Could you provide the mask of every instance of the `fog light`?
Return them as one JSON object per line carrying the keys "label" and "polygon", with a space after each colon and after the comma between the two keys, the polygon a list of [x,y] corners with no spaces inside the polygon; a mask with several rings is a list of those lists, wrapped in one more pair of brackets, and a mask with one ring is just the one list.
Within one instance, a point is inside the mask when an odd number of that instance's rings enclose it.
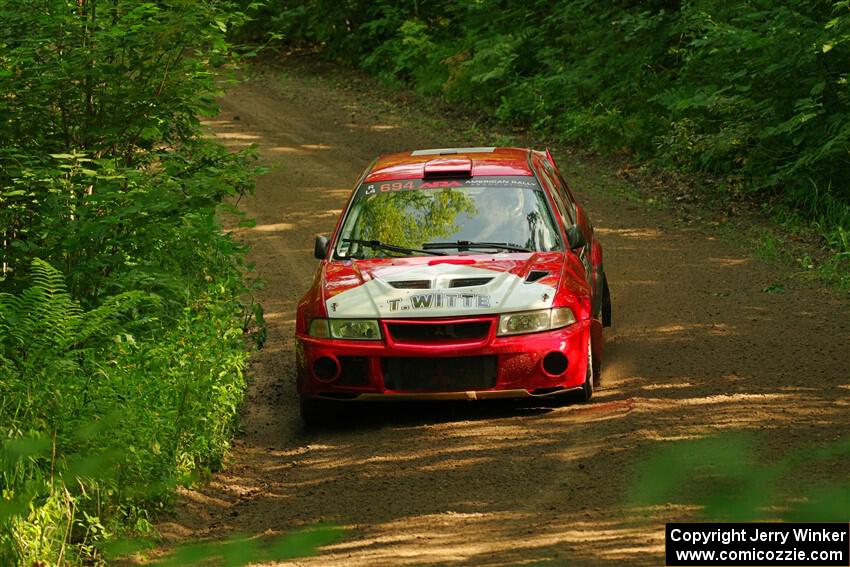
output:
{"label": "fog light", "polygon": [[564,373],[568,367],[568,358],[562,353],[558,351],[554,351],[545,355],[542,363],[544,371],[548,374],[554,376],[558,376]]}
{"label": "fog light", "polygon": [[337,378],[339,371],[339,364],[335,359],[328,357],[320,357],[314,361],[313,367],[313,371],[316,378],[322,381],[329,382]]}

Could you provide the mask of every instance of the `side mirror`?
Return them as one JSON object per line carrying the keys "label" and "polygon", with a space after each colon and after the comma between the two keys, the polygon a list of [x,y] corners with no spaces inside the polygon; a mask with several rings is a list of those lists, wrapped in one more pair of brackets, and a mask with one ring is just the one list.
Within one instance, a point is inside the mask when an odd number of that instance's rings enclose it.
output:
{"label": "side mirror", "polygon": [[318,259],[323,260],[327,258],[328,252],[328,248],[329,240],[326,236],[320,235],[316,237],[314,245],[314,257]]}
{"label": "side mirror", "polygon": [[577,225],[573,225],[566,229],[567,238],[569,242],[570,248],[574,250],[582,248],[587,244],[586,240],[583,233]]}

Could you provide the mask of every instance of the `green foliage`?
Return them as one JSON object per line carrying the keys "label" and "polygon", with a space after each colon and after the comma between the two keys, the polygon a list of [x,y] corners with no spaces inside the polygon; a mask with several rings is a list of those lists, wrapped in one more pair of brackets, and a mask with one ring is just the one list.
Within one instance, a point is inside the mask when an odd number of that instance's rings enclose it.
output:
{"label": "green foliage", "polygon": [[[4,565],[97,561],[101,544],[123,531],[149,532],[148,510],[163,504],[175,487],[221,465],[244,389],[244,328],[250,320],[239,298],[245,293],[243,249],[220,231],[215,212],[222,200],[252,189],[251,152],[234,155],[201,137],[198,117],[216,112],[217,83],[236,67],[226,33],[246,18],[228,1],[46,0],[0,0],[0,203],[0,431],[5,442],[0,479],[0,563]],[[27,438],[37,450],[25,448]]]}
{"label": "green foliage", "polygon": [[[8,533],[0,537],[0,555],[8,564],[15,555],[25,563],[55,557],[64,539],[52,528],[63,522],[83,547],[111,533],[126,520],[136,516],[145,524],[143,508],[165,496],[178,482],[189,482],[198,470],[217,466],[228,444],[235,413],[242,397],[244,354],[241,340],[240,307],[224,288],[213,286],[173,319],[164,315],[153,316],[161,305],[159,298],[136,290],[105,298],[97,308],[86,311],[67,294],[62,275],[44,262],[34,262],[32,286],[15,295],[0,295],[0,356],[4,362],[0,376],[4,392],[3,426],[11,438],[35,432],[51,436],[52,456],[48,461],[19,458],[8,465],[18,473],[4,478],[4,498],[10,499],[22,491],[30,495],[25,506],[35,510],[12,519]],[[93,533],[89,524],[94,516],[102,527]],[[90,493],[97,493],[96,513]],[[42,506],[45,491],[53,496]],[[28,539],[37,533],[41,538],[37,543]],[[90,458],[98,457],[90,471]]]}
{"label": "green foliage", "polygon": [[186,565],[195,565],[216,560],[225,567],[236,567],[252,564],[286,560],[313,554],[319,546],[329,545],[339,540],[342,535],[342,529],[326,526],[321,526],[302,531],[265,541],[243,534],[234,535],[223,541],[189,544],[181,546],[162,560],[153,564],[165,567],[178,567]]}
{"label": "green foliage", "polygon": [[[847,0],[820,1],[716,0],[673,1],[511,0],[349,1],[313,0],[306,2],[285,1],[266,6],[252,25],[280,33],[290,41],[320,45],[331,55],[362,66],[381,77],[483,111],[500,121],[531,127],[553,137],[606,150],[623,151],[664,166],[725,176],[761,197],[769,198],[817,223],[827,247],[838,255],[850,252],[841,239],[850,224],[850,5]],[[840,268],[849,269],[845,256],[836,256]]]}
{"label": "green foliage", "polygon": [[[828,486],[817,483],[803,486],[798,482],[801,468],[841,462],[850,456],[850,437],[820,446],[792,451],[783,458],[771,464],[758,464],[757,438],[739,432],[699,440],[673,443],[650,454],[638,469],[637,481],[631,493],[632,505],[649,506],[670,503],[697,504],[701,517],[707,521],[754,521],[777,516],[786,521],[819,522],[846,522],[850,514],[850,484],[844,483]],[[788,486],[795,486],[793,494],[788,495]]]}
{"label": "green foliage", "polygon": [[[318,547],[334,543],[342,537],[343,529],[322,524],[278,537],[261,537],[237,534],[221,541],[191,542],[176,546],[147,564],[166,566],[178,566],[216,563],[235,567],[262,562],[280,561],[314,554]],[[28,545],[20,551],[26,562],[36,564],[37,558],[55,556],[57,565],[75,562],[74,549],[63,541],[56,552],[49,548],[58,539],[50,536],[58,530],[67,537],[75,524],[86,529],[84,537],[105,530],[99,519],[82,512],[83,518],[76,518],[75,504],[79,504],[82,498],[71,499],[67,491],[63,494],[51,493],[37,511],[41,524],[21,522],[17,517],[23,516],[32,497],[31,491],[4,495],[4,506],[0,515],[0,525],[10,520],[18,533],[27,532],[18,540]],[[64,461],[62,470],[63,480],[66,485],[77,484],[92,488],[91,478],[95,473],[100,480],[115,477],[110,471],[120,459],[107,452],[78,455]],[[5,442],[0,449],[0,470],[8,475],[10,465],[20,464],[24,459],[51,459],[51,445],[38,438],[30,437]],[[100,544],[101,559],[108,561],[124,558],[153,548],[156,542],[145,537],[111,539]],[[84,441],[107,432],[103,424],[85,426],[79,438]],[[91,552],[91,547],[83,543],[76,546],[77,550]],[[118,420],[111,420],[110,427],[116,424]],[[9,533],[8,526],[1,537]]]}

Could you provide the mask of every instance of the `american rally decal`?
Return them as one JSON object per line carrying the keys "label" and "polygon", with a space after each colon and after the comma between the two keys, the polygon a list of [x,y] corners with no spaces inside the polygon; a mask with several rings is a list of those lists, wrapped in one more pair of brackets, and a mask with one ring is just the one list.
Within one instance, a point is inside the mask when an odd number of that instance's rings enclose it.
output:
{"label": "american rally decal", "polygon": [[[490,314],[548,308],[552,306],[556,289],[536,282],[526,282],[520,277],[509,272],[448,263],[433,264],[379,267],[371,273],[372,279],[361,285],[333,296],[325,303],[331,318],[355,318],[434,317]],[[404,289],[414,281],[417,289]]]}
{"label": "american rally decal", "polygon": [[508,176],[480,176],[479,177],[445,180],[430,180],[416,179],[388,182],[369,183],[361,185],[358,190],[367,196],[376,194],[403,191],[413,191],[427,189],[438,189],[468,187],[487,187],[491,188],[504,187],[526,188],[540,191],[540,186],[534,177]]}

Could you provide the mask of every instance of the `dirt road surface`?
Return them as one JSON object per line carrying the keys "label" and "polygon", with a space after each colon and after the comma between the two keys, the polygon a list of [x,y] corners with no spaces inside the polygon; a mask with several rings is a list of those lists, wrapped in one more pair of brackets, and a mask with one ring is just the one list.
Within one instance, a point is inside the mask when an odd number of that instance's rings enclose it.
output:
{"label": "dirt road surface", "polygon": [[[614,308],[614,325],[608,332],[602,386],[592,404],[542,407],[478,403],[397,407],[360,413],[344,426],[321,431],[304,431],[299,419],[294,389],[293,334],[295,305],[314,275],[313,236],[330,231],[359,173],[378,153],[423,147],[491,145],[467,125],[430,118],[404,108],[404,99],[386,103],[363,82],[347,89],[338,81],[297,71],[267,74],[232,89],[223,102],[223,113],[209,125],[221,142],[235,149],[255,142],[271,172],[260,179],[255,196],[240,204],[258,224],[237,234],[253,248],[250,257],[267,286],[260,294],[269,326],[268,342],[252,359],[252,380],[241,429],[225,471],[214,475],[210,485],[181,493],[176,515],[158,526],[168,542],[224,537],[233,533],[278,534],[322,521],[345,527],[346,538],[298,565],[556,565],[663,565],[663,521],[692,519],[694,511],[685,505],[665,505],[639,513],[629,504],[636,466],[666,441],[695,438],[731,430],[756,431],[761,461],[769,463],[810,444],[830,442],[850,431],[850,313],[836,296],[792,279],[786,271],[747,256],[734,242],[712,236],[709,228],[682,225],[668,213],[625,198],[616,176],[567,155],[555,155],[589,209],[604,245]],[[846,477],[840,462],[800,470],[809,483]]]}

